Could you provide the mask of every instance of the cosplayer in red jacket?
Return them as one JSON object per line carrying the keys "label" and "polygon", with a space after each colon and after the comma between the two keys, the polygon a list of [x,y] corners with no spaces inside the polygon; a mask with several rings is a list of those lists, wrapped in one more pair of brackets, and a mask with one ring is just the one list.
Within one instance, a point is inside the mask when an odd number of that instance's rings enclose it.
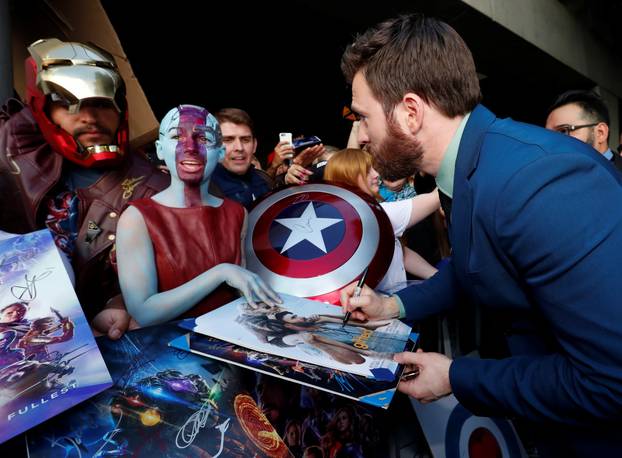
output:
{"label": "cosplayer in red jacket", "polygon": [[166,186],[168,179],[139,155],[128,153],[128,113],[124,83],[110,53],[91,45],[48,39],[35,42],[28,48],[31,57],[26,60],[26,106],[15,100],[8,101],[0,114],[0,194],[3,204],[0,208],[0,230],[22,234],[47,227],[52,233],[57,245],[70,261],[76,276],[75,287],[83,308],[95,327],[113,337],[119,337],[128,326],[129,318],[121,301],[112,257],[118,216],[131,200],[151,196]]}

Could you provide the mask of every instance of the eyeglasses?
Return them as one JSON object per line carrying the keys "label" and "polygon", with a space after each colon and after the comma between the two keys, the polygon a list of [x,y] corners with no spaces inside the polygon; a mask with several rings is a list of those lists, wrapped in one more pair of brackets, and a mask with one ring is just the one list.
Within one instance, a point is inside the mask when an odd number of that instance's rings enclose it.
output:
{"label": "eyeglasses", "polygon": [[581,125],[575,125],[565,124],[559,125],[554,128],[556,131],[566,135],[570,135],[570,133],[582,128],[593,127],[599,124],[598,122],[596,123],[587,124]]}

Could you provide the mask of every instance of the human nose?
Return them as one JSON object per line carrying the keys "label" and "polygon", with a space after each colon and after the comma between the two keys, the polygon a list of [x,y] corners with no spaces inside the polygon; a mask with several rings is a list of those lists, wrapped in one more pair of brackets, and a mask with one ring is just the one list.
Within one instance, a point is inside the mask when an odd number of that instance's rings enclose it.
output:
{"label": "human nose", "polygon": [[91,106],[82,106],[79,111],[79,120],[83,123],[88,124],[92,124],[97,122],[98,118],[98,113],[96,108]]}
{"label": "human nose", "polygon": [[194,137],[191,135],[189,135],[182,138],[184,149],[187,152],[197,152],[198,150],[198,140]]}
{"label": "human nose", "polygon": [[363,122],[361,122],[358,129],[357,136],[357,140],[360,146],[367,144],[368,142],[369,144],[369,139],[367,125]]}
{"label": "human nose", "polygon": [[237,138],[233,141],[233,147],[234,151],[242,151],[243,149],[243,145],[241,139]]}

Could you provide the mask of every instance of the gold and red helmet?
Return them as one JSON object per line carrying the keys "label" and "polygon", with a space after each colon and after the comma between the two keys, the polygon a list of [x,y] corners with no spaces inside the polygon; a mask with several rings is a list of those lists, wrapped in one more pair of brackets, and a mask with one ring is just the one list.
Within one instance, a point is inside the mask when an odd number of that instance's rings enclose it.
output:
{"label": "gold and red helmet", "polygon": [[[33,43],[28,49],[31,55],[26,61],[26,91],[27,103],[30,107],[44,137],[53,150],[73,162],[85,167],[95,167],[109,165],[120,161],[128,150],[129,141],[128,115],[125,86],[112,55],[96,46],[73,42],[64,42],[57,39],[43,39]],[[47,111],[48,105],[51,101],[64,103],[70,113],[78,113],[84,102],[112,105],[120,114],[120,123],[112,144],[93,145],[85,148],[70,134],[52,122]]]}

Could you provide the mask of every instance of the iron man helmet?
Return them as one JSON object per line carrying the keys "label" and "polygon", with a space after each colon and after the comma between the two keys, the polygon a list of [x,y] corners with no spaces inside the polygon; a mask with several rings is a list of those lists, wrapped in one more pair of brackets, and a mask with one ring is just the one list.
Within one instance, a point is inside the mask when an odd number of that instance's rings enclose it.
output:
{"label": "iron man helmet", "polygon": [[[33,43],[28,49],[31,56],[26,61],[26,93],[27,101],[45,139],[55,151],[71,161],[85,167],[93,167],[109,165],[120,161],[128,149],[129,137],[127,104],[125,94],[125,86],[112,56],[107,52],[93,45],[71,42],[64,42],[57,39],[43,39]],[[110,104],[120,113],[120,123],[112,144],[93,145],[85,148],[72,135],[53,123],[49,116],[47,106],[51,101],[64,103],[70,113],[78,113],[83,103],[96,101],[100,106]]]}

